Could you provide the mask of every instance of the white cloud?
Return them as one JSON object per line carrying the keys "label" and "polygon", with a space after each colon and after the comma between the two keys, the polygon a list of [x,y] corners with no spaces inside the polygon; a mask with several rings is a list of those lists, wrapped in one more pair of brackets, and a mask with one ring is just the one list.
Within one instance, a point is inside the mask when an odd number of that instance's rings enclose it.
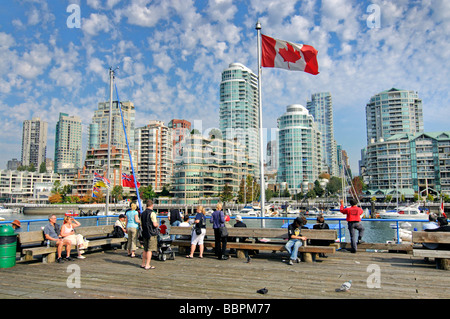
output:
{"label": "white cloud", "polygon": [[105,15],[101,14],[91,13],[89,17],[90,18],[83,18],[82,20],[81,27],[83,31],[86,34],[90,36],[97,36],[100,32],[104,32],[106,33],[112,30],[113,28],[112,24],[109,18]]}
{"label": "white cloud", "polygon": [[33,44],[32,48],[29,52],[25,52],[21,58],[17,60],[14,67],[17,74],[22,77],[28,79],[32,79],[42,74],[46,68],[50,65],[52,59],[51,54],[47,46],[41,43],[42,44]]}

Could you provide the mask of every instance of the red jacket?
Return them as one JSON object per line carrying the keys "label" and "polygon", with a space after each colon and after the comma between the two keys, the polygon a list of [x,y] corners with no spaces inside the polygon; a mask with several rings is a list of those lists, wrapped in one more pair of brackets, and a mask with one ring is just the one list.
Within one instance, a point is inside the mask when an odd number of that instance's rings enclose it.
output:
{"label": "red jacket", "polygon": [[364,213],[362,209],[360,207],[354,206],[353,206],[346,208],[342,205],[340,207],[340,212],[347,215],[346,219],[348,222],[352,222],[356,221],[357,222],[361,221],[360,215],[361,215]]}

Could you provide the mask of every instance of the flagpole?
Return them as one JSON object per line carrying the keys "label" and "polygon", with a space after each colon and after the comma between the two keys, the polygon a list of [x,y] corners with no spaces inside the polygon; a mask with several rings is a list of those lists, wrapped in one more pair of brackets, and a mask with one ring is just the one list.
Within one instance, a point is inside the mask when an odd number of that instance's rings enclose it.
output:
{"label": "flagpole", "polygon": [[261,217],[261,228],[265,228],[265,221],[264,217],[265,211],[265,190],[264,169],[263,138],[262,110],[262,80],[261,57],[261,24],[259,21],[256,23],[257,37],[257,41],[258,79],[258,86],[259,108],[259,128],[260,150],[260,195]]}
{"label": "flagpole", "polygon": [[[113,90],[113,85],[114,71],[111,67],[109,71],[110,79],[110,96],[109,113],[108,134],[108,143],[107,164],[107,179],[110,180],[110,166],[111,144],[111,140],[112,120]],[[105,216],[107,216],[109,211],[109,199],[110,195],[109,192],[109,188],[107,188],[106,193],[106,195]]]}

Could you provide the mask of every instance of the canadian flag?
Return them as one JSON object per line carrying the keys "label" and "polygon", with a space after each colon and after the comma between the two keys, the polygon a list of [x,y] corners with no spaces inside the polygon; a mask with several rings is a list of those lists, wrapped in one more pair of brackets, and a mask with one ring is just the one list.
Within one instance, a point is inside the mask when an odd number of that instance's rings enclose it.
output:
{"label": "canadian flag", "polygon": [[318,51],[313,47],[305,44],[297,44],[269,37],[265,35],[262,35],[262,48],[261,67],[272,67],[286,69],[286,70],[303,71],[315,75],[319,74],[318,69],[317,55]]}

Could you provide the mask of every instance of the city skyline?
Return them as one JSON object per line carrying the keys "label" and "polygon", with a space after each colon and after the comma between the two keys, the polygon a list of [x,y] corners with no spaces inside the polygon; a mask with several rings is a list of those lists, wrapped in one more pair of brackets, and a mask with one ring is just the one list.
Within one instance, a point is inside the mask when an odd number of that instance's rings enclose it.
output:
{"label": "city skyline", "polygon": [[169,1],[73,0],[63,1],[25,0],[1,3],[0,54],[4,62],[0,78],[0,106],[4,131],[0,144],[3,150],[0,165],[5,168],[8,160],[20,157],[22,122],[37,116],[48,123],[47,157],[53,157],[56,122],[60,112],[80,117],[83,125],[83,157],[86,149],[88,127],[99,102],[108,100],[108,67],[118,67],[116,78],[121,101],[133,101],[136,107],[136,127],[144,126],[149,120],[161,120],[167,124],[171,119],[182,118],[194,123],[201,120],[204,128],[219,128],[219,88],[222,72],[231,63],[242,63],[257,74],[255,21],[261,21],[263,34],[294,42],[312,45],[318,50],[319,75],[313,76],[300,72],[290,72],[263,68],[262,78],[263,126],[269,130],[276,127],[276,120],[289,104],[305,105],[312,93],[330,92],[333,98],[335,139],[349,154],[352,171],[356,172],[361,149],[366,146],[365,107],[372,96],[393,87],[418,92],[423,102],[424,131],[448,131],[444,115],[448,109],[449,93],[448,66],[445,62],[449,55],[450,3],[443,1],[420,3],[409,1],[201,1]]}

